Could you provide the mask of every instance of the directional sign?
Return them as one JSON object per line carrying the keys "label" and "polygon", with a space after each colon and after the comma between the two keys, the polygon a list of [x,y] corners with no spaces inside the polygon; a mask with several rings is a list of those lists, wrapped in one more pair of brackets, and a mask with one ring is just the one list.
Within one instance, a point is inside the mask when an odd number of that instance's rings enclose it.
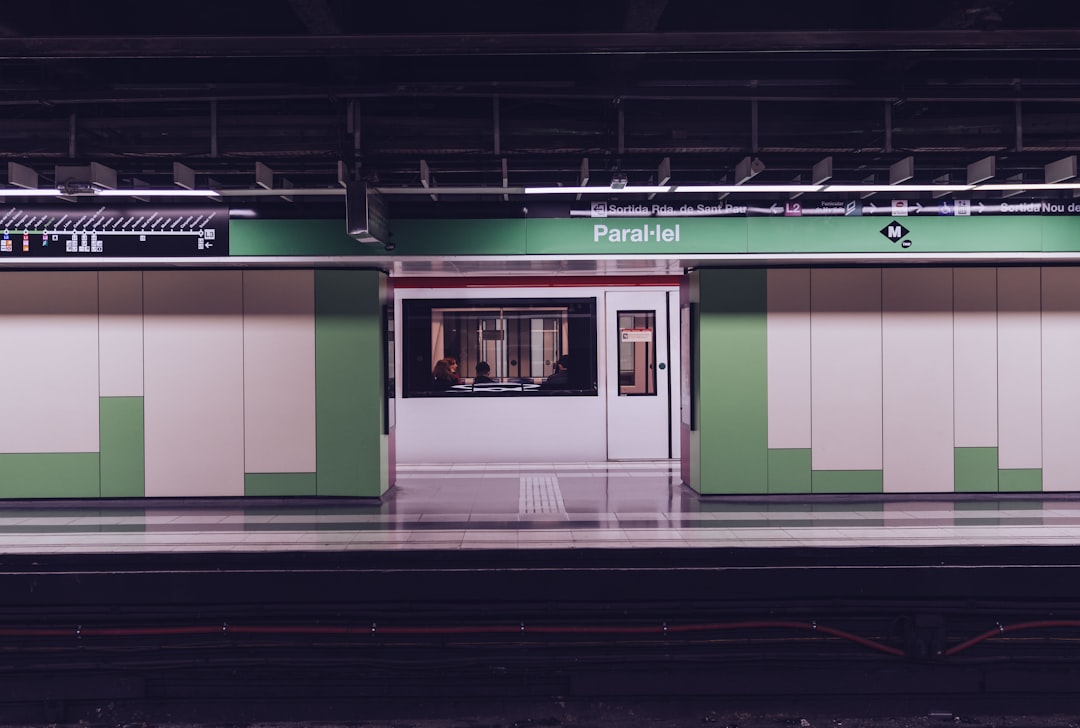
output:
{"label": "directional sign", "polygon": [[74,205],[65,207],[9,206],[0,205],[0,259],[23,257],[214,257],[229,255],[229,212],[225,207],[202,208],[114,207]]}
{"label": "directional sign", "polygon": [[1080,215],[1080,200],[1034,199],[948,199],[919,201],[915,200],[853,200],[840,197],[817,200],[810,196],[801,197],[798,201],[775,202],[760,198],[756,199],[730,196],[721,201],[709,202],[682,202],[676,198],[666,202],[614,202],[594,203],[586,209],[569,203],[534,203],[529,205],[528,216],[546,218],[580,217],[747,217],[886,216],[890,217]]}

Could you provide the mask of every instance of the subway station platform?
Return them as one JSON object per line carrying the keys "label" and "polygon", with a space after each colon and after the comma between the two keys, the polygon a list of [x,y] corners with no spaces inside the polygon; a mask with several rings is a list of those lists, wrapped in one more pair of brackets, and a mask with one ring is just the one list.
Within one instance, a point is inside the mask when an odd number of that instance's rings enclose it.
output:
{"label": "subway station platform", "polygon": [[396,486],[381,500],[329,499],[219,499],[86,502],[19,501],[0,505],[0,554],[79,554],[398,551],[769,548],[773,549],[992,546],[1068,546],[1080,544],[1080,496],[1057,494],[846,496],[700,496],[680,482],[678,461],[544,464],[441,464],[401,466]]}
{"label": "subway station platform", "polygon": [[1003,713],[1073,710],[1080,671],[1080,498],[1063,494],[946,496],[702,497],[680,483],[678,462],[657,462],[408,466],[401,468],[397,485],[379,501],[303,499],[4,503],[0,510],[0,723],[99,720],[106,705],[110,721],[329,720],[474,715],[495,704],[565,705],[599,700],[634,706],[694,706],[699,712],[750,709],[892,715],[948,709]]}

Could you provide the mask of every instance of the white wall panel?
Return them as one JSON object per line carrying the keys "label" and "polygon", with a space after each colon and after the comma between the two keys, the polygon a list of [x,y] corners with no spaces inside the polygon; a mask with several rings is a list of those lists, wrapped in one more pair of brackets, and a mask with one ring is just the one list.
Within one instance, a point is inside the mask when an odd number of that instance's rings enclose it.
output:
{"label": "white wall panel", "polygon": [[1041,268],[1001,268],[998,272],[998,320],[999,466],[1004,469],[1037,468],[1042,466],[1041,348],[1040,316],[1041,300]]}
{"label": "white wall panel", "polygon": [[883,294],[882,344],[883,360],[883,482],[885,492],[951,492],[953,488],[953,302],[951,269],[884,269],[882,278]]}
{"label": "white wall panel", "polygon": [[811,362],[810,271],[806,269],[770,269],[767,273],[768,448],[811,448]]}
{"label": "white wall panel", "polygon": [[143,312],[142,289],[143,273],[139,271],[113,271],[98,273],[99,288],[100,391],[101,396],[143,396]]}
{"label": "white wall panel", "polygon": [[0,272],[0,348],[4,364],[0,387],[0,453],[96,452],[99,448],[98,292],[96,272],[67,271],[63,272]]}
{"label": "white wall panel", "polygon": [[1077,490],[1080,479],[1080,361],[1080,267],[1058,268],[1043,268],[1042,278],[1043,312],[1042,316],[1043,370],[1042,392],[1043,397],[1043,489],[1050,491]]}
{"label": "white wall panel", "polygon": [[242,276],[241,271],[149,271],[145,273],[145,340],[146,496],[242,496],[244,482]]}
{"label": "white wall panel", "polygon": [[998,393],[997,270],[992,268],[958,268],[953,270],[954,291],[954,334],[955,446],[960,447],[996,447],[998,443]]}
{"label": "white wall panel", "polygon": [[811,282],[812,449],[812,468],[818,470],[881,469],[882,463],[881,270],[820,269],[812,271]]}
{"label": "white wall panel", "polygon": [[396,455],[399,463],[487,463],[530,462],[535,463],[605,461],[607,456],[606,418],[604,397],[582,397],[422,398],[397,399]]}
{"label": "white wall panel", "polygon": [[316,461],[314,271],[248,271],[244,272],[244,340],[245,468],[247,472],[315,472]]}

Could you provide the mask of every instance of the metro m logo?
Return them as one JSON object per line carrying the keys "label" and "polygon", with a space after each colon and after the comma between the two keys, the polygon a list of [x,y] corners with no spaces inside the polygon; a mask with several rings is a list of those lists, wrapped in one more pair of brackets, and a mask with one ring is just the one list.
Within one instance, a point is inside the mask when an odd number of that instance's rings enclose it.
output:
{"label": "metro m logo", "polygon": [[879,231],[884,236],[894,243],[898,242],[910,233],[910,231],[898,222],[892,221]]}

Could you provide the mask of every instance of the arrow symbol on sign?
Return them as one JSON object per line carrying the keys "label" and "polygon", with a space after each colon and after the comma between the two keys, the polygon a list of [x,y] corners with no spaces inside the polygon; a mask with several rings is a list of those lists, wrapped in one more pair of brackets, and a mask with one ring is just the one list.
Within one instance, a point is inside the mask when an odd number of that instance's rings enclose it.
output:
{"label": "arrow symbol on sign", "polygon": [[979,212],[982,213],[985,207],[983,203],[981,202],[979,202]]}
{"label": "arrow symbol on sign", "polygon": [[876,212],[877,208],[872,202],[868,202],[865,206],[872,213]]}
{"label": "arrow symbol on sign", "polygon": [[775,215],[783,211],[783,208],[781,208],[777,205],[774,203],[775,204],[771,205],[769,209],[771,213]]}
{"label": "arrow symbol on sign", "polygon": [[916,202],[915,205],[915,210],[916,214],[923,209],[923,207],[920,203]]}

